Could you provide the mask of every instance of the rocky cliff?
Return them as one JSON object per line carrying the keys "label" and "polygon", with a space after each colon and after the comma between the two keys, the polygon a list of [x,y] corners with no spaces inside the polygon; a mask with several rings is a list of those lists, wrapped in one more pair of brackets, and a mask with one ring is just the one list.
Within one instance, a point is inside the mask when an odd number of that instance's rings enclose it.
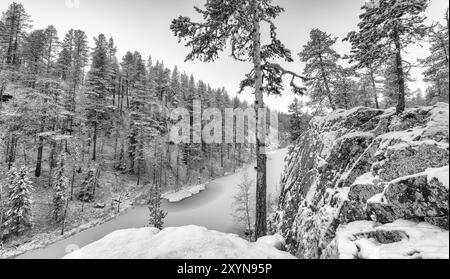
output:
{"label": "rocky cliff", "polygon": [[397,116],[394,109],[384,110],[357,108],[347,111],[336,111],[324,117],[312,119],[310,130],[302,136],[290,151],[282,182],[282,191],[278,210],[272,220],[272,229],[285,237],[288,250],[299,258],[349,258],[392,257],[419,258],[448,257],[449,197],[448,175],[449,171],[449,106],[443,102],[431,107],[410,109]]}

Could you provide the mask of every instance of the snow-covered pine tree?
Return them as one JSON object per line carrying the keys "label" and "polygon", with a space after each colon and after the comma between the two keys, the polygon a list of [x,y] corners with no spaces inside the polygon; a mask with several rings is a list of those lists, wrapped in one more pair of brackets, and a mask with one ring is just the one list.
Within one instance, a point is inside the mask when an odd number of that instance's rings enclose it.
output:
{"label": "snow-covered pine tree", "polygon": [[26,12],[22,4],[20,4],[13,2],[3,14],[1,18],[1,21],[3,28],[1,28],[0,37],[0,42],[1,46],[5,49],[5,53],[2,57],[5,63],[9,66],[18,66],[20,63],[20,47],[25,37],[27,29],[31,27],[29,15]]}
{"label": "snow-covered pine tree", "polygon": [[68,179],[65,173],[65,158],[62,153],[59,157],[56,169],[54,169],[53,174],[53,182],[52,189],[53,187],[52,212],[52,217],[54,221],[59,222],[63,221],[64,212],[66,204],[68,197],[67,193],[68,183]]}
{"label": "snow-covered pine tree", "polygon": [[78,199],[83,202],[88,202],[92,201],[95,184],[95,170],[91,168],[87,170],[87,172],[85,177],[80,187],[80,191],[78,194]]}
{"label": "snow-covered pine tree", "polygon": [[161,202],[162,198],[161,194],[160,187],[159,187],[155,185],[150,185],[149,202],[148,206],[149,212],[149,225],[153,227],[157,228],[161,230],[162,229],[164,224],[164,220],[167,215],[167,211],[166,213],[161,207]]}
{"label": "snow-covered pine tree", "polygon": [[424,13],[429,4],[429,0],[371,0],[362,6],[363,12],[360,16],[359,32],[350,32],[346,39],[352,43],[352,55],[354,60],[365,66],[378,63],[388,58],[395,57],[395,61],[398,98],[396,107],[397,113],[403,112],[406,106],[405,89],[405,85],[404,62],[402,58],[402,53],[407,46],[418,41],[425,36],[428,29],[423,23],[425,19]]}
{"label": "snow-covered pine tree", "polygon": [[311,104],[317,105],[323,103],[324,99],[327,99],[328,104],[334,111],[336,108],[335,101],[332,95],[333,91],[332,82],[334,78],[334,74],[338,71],[340,66],[337,63],[341,56],[332,48],[338,38],[333,38],[328,34],[318,29],[313,29],[310,33],[310,40],[307,44],[303,46],[303,50],[299,54],[301,61],[306,63],[306,65],[303,73],[308,79],[306,84],[310,91]]}
{"label": "snow-covered pine tree", "polygon": [[177,66],[176,65],[172,72],[170,84],[170,89],[168,99],[168,105],[171,106],[176,106],[179,102],[180,95],[181,91],[180,77],[180,73]]}
{"label": "snow-covered pine tree", "polygon": [[431,46],[430,49],[430,55],[425,59],[419,60],[422,66],[425,67],[424,76],[424,81],[428,83],[429,85],[427,97],[429,104],[433,104],[439,101],[449,102],[449,13],[447,8],[446,19],[446,23],[443,24],[439,23],[432,27],[429,37]]}
{"label": "snow-covered pine tree", "polygon": [[[386,60],[384,64],[383,71],[383,86],[382,90],[383,100],[384,105],[386,108],[394,106],[398,103],[399,93],[398,81],[398,77],[396,63],[396,57],[392,57]],[[410,90],[405,82],[404,92],[405,96],[405,103],[407,97],[410,97]],[[410,81],[410,76],[409,71],[403,71],[404,81]]]}
{"label": "snow-covered pine tree", "polygon": [[339,66],[336,70],[336,78],[333,82],[334,94],[336,101],[335,103],[337,108],[348,110],[349,109],[358,106],[359,99],[358,88],[358,83],[352,78],[357,75],[353,70],[353,68],[346,68]]}
{"label": "snow-covered pine tree", "polygon": [[[265,108],[263,93],[281,95],[283,88],[282,78],[286,75],[290,76],[290,85],[295,93],[300,94],[304,93],[304,88],[297,86],[294,81],[298,78],[303,79],[303,77],[285,69],[278,64],[272,63],[273,59],[283,59],[288,62],[292,62],[291,52],[284,46],[278,38],[274,21],[285,9],[272,4],[272,0],[242,0],[236,1],[212,0],[206,2],[204,9],[194,8],[203,18],[202,22],[193,22],[190,18],[181,16],[172,22],[171,29],[180,40],[187,40],[186,46],[191,48],[191,52],[187,55],[186,60],[193,60],[197,59],[206,62],[213,61],[219,57],[219,53],[224,51],[227,44],[231,45],[231,55],[235,60],[245,62],[252,62],[253,68],[241,83],[241,92],[247,87],[252,87],[255,92],[255,108],[257,123],[256,133],[261,132],[261,137],[257,136],[257,146],[256,150],[257,158],[257,183],[256,237],[264,236],[267,231],[266,200],[267,196],[266,173],[266,142],[264,136],[265,125],[260,125],[259,109]],[[261,37],[261,24],[268,24],[270,32],[270,40],[268,44],[262,46]]]}
{"label": "snow-covered pine tree", "polygon": [[309,127],[309,121],[311,120],[311,116],[307,112],[303,111],[305,109],[305,105],[303,101],[302,101],[297,98],[295,98],[292,104],[288,107],[289,119],[289,132],[291,141],[295,142]]}
{"label": "snow-covered pine tree", "polygon": [[90,126],[92,130],[92,144],[93,148],[92,153],[92,160],[96,162],[97,156],[97,143],[100,132],[105,129],[105,124],[110,117],[110,111],[107,105],[108,105],[109,93],[111,92],[110,75],[110,67],[108,57],[108,42],[103,34],[100,34],[95,40],[96,45],[92,53],[92,61],[91,68],[87,76],[86,87],[87,103],[85,107],[87,122],[88,126]]}
{"label": "snow-covered pine tree", "polygon": [[12,167],[8,174],[9,182],[7,196],[7,210],[6,210],[4,227],[6,232],[5,235],[20,234],[32,227],[31,212],[31,207],[32,203],[31,196],[31,192],[33,188],[32,182],[30,181],[27,167],[23,166],[19,168]]}
{"label": "snow-covered pine tree", "polygon": [[45,76],[48,77],[53,76],[55,68],[56,57],[59,50],[60,44],[57,30],[56,29],[53,25],[49,25],[44,31],[45,38],[44,51]]}

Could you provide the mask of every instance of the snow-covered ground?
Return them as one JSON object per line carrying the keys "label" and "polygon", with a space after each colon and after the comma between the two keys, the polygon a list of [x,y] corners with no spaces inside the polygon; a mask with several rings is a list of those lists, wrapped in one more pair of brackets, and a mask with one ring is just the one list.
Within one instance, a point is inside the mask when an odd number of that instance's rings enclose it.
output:
{"label": "snow-covered ground", "polygon": [[262,238],[255,243],[251,243],[233,234],[228,234],[215,231],[211,231],[205,228],[191,225],[191,226],[167,228],[161,231],[154,228],[149,228],[131,229],[116,231],[110,234],[98,241],[91,244],[64,257],[66,259],[295,259],[289,253],[278,250],[284,245],[284,241],[280,235],[270,236]]}
{"label": "snow-covered ground", "polygon": [[190,187],[184,188],[179,191],[171,191],[166,193],[162,195],[162,199],[163,198],[170,202],[174,203],[179,202],[185,199],[192,197],[192,196],[197,194],[206,189],[206,184],[198,184],[200,185],[195,185]]}
{"label": "snow-covered ground", "polygon": [[[253,179],[257,176],[252,164],[232,174],[216,179],[207,185],[207,189],[195,195],[188,199],[173,203],[163,200],[162,207],[169,213],[165,221],[166,227],[174,227],[191,225],[195,225],[227,233],[237,233],[242,232],[241,226],[237,225],[232,215],[233,211],[232,202],[237,190],[237,185],[241,183],[243,174],[246,173]],[[131,208],[125,213],[117,217],[112,220],[73,235],[67,238],[54,243],[44,248],[27,252],[17,258],[36,258],[53,259],[63,257],[67,252],[87,245],[102,238],[113,231],[134,228],[144,227],[148,225],[148,209],[146,206]],[[284,159],[287,153],[287,149],[281,149],[269,155],[267,176],[268,192],[274,194],[280,190],[278,185],[284,166]]]}
{"label": "snow-covered ground", "polygon": [[427,223],[419,223],[403,220],[398,220],[393,223],[382,225],[369,221],[360,221],[341,226],[337,232],[336,238],[330,246],[335,246],[340,259],[345,259],[361,258],[364,259],[449,259],[449,232]]}

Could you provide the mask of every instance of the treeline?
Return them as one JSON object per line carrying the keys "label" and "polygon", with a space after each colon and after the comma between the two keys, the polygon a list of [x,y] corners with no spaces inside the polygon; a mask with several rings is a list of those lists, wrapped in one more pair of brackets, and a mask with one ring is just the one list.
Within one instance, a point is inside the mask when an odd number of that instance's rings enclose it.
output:
{"label": "treeline", "polygon": [[12,3],[2,16],[0,24],[0,184],[4,185],[1,197],[2,205],[2,221],[5,234],[17,234],[31,226],[31,189],[37,180],[41,183],[34,186],[36,191],[46,188],[52,188],[51,208],[54,222],[63,222],[72,201],[91,202],[95,201],[101,173],[106,171],[135,176],[138,185],[152,185],[162,191],[170,189],[179,190],[182,185],[198,183],[234,170],[254,159],[254,144],[249,143],[223,144],[184,144],[176,145],[169,142],[170,116],[164,108],[186,107],[192,112],[194,99],[201,99],[203,107],[230,108],[246,108],[251,106],[237,97],[231,98],[224,88],[213,88],[206,83],[178,70],[166,68],[163,62],[143,58],[139,52],[128,52],[119,61],[114,40],[101,34],[94,38],[94,47],[90,48],[86,33],[81,30],[71,30],[60,40],[55,26],[49,26],[45,29],[31,30],[31,21],[22,4]]}
{"label": "treeline", "polygon": [[[359,30],[351,32],[343,40],[351,43],[351,53],[342,55],[334,49],[334,45],[340,39],[318,29],[313,29],[310,33],[310,39],[299,54],[300,60],[306,64],[303,74],[306,78],[307,100],[301,101],[296,99],[289,109],[291,138],[295,140],[308,127],[307,121],[312,115],[323,114],[328,110],[347,109],[362,106],[376,108],[396,107],[399,114],[407,107],[432,105],[438,102],[449,102],[449,12],[447,8],[444,21],[428,26],[424,24],[425,18],[424,13],[428,5],[427,0],[399,1],[384,0],[380,1],[369,1],[362,8],[363,12],[360,16]],[[425,42],[430,44],[430,53],[428,57],[414,61],[407,61],[402,57],[409,45]],[[428,86],[425,93],[418,89],[412,92],[407,83],[414,81],[410,73],[413,67],[423,68],[423,80]]]}

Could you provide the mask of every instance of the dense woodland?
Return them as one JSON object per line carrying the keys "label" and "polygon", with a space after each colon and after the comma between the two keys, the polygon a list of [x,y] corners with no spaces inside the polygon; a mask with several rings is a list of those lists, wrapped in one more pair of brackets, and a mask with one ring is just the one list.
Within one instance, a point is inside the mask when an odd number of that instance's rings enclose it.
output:
{"label": "dense woodland", "polygon": [[[92,48],[86,34],[83,30],[71,30],[61,38],[53,25],[41,30],[33,30],[31,18],[21,4],[12,3],[2,16],[0,24],[0,182],[4,186],[1,193],[2,209],[2,237],[20,234],[31,227],[33,192],[49,192],[48,198],[42,202],[49,208],[45,222],[63,223],[73,204],[76,208],[82,203],[82,208],[95,205],[97,192],[102,186],[102,178],[106,172],[128,177],[152,193],[170,190],[179,190],[182,186],[200,183],[237,169],[254,159],[254,144],[249,142],[232,144],[174,144],[169,141],[169,131],[172,124],[168,110],[178,107],[189,108],[192,117],[193,100],[201,100],[203,108],[249,108],[249,104],[237,97],[231,98],[224,88],[213,88],[206,83],[178,70],[165,67],[164,62],[143,58],[139,52],[127,52],[123,58],[117,58],[114,40],[101,34],[94,38]],[[288,129],[286,116],[280,113],[280,130]],[[120,195],[121,189],[115,189],[113,194]]]}
{"label": "dense woodland", "polygon": [[[424,23],[426,18],[424,12],[428,5],[428,1],[422,0],[412,1],[381,1],[370,3],[362,8],[363,12],[360,16],[359,31],[352,31],[343,40],[351,43],[352,47],[351,54],[339,54],[333,47],[339,39],[319,29],[313,29],[310,33],[310,40],[302,48],[299,57],[306,65],[303,74],[307,79],[306,84],[308,91],[307,98],[295,99],[289,108],[291,139],[295,140],[308,126],[308,119],[314,115],[321,115],[330,110],[341,109],[349,109],[361,106],[376,108],[385,108],[396,107],[399,113],[410,107],[432,105],[438,102],[449,102],[449,11],[443,11],[443,19],[428,26]],[[407,61],[402,56],[410,45],[420,44],[424,47],[430,46],[429,56],[415,61]],[[424,93],[421,89],[412,90],[408,85],[415,81],[411,76],[411,71],[414,67],[422,70],[423,81],[429,86]]]}
{"label": "dense woodland", "polygon": [[[204,18],[204,23],[195,23],[182,16],[174,20],[170,28],[191,50],[186,60],[214,61],[227,43],[231,43],[232,55],[238,61],[252,63],[253,69],[241,83],[241,88],[250,87],[255,90],[255,104],[249,104],[229,95],[224,88],[215,88],[176,68],[168,69],[162,61],[144,57],[138,52],[129,51],[119,59],[114,39],[100,34],[91,42],[83,30],[71,30],[61,37],[54,26],[36,30],[32,28],[32,19],[21,4],[12,3],[2,16],[0,22],[0,186],[0,226],[0,240],[27,233],[35,223],[56,224],[64,231],[65,221],[73,215],[84,215],[106,191],[119,206],[126,189],[120,183],[108,181],[108,177],[124,177],[147,194],[146,200],[154,210],[155,226],[161,227],[164,214],[159,208],[161,192],[180,189],[184,185],[196,184],[234,170],[249,162],[257,161],[256,237],[266,234],[266,155],[259,152],[266,142],[236,144],[173,144],[168,140],[170,128],[174,122],[167,111],[161,108],[187,107],[193,116],[193,99],[201,99],[203,107],[238,108],[265,108],[263,94],[284,94],[284,77],[289,76],[292,92],[300,96],[289,108],[289,116],[279,113],[281,138],[290,130],[290,140],[294,141],[307,129],[312,116],[324,114],[332,110],[364,106],[376,108],[396,107],[399,114],[404,108],[449,101],[449,20],[448,9],[443,22],[425,25],[426,0],[399,1],[391,0],[373,1],[363,7],[357,31],[350,32],[344,40],[352,45],[351,53],[339,54],[332,48],[339,39],[318,29],[312,29],[308,43],[299,49],[298,58],[307,65],[301,75],[284,69],[272,60],[294,61],[293,56],[277,37],[274,19],[283,12],[283,8],[272,5],[271,0],[249,0],[242,4],[215,0],[206,2],[205,9],[196,9]],[[409,45],[426,42],[431,45],[430,56],[417,61],[405,61],[402,56]],[[406,85],[411,81],[410,70],[414,67],[423,67],[424,80],[428,85],[427,92],[413,91]],[[261,45],[260,28],[262,24],[269,24],[271,41],[266,45]],[[33,216],[37,208],[45,208],[45,214]]]}

